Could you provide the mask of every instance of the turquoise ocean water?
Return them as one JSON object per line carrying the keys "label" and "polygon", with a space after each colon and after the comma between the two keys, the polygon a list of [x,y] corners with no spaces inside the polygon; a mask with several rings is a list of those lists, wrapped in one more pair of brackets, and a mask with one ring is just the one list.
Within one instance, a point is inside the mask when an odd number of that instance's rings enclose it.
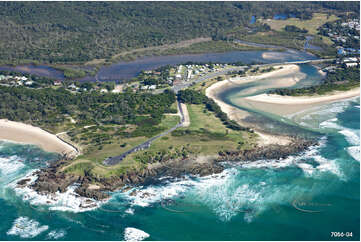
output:
{"label": "turquoise ocean water", "polygon": [[[57,202],[48,204],[48,199],[43,196],[37,196],[27,190],[15,188],[15,181],[56,159],[56,155],[45,152],[33,146],[0,141],[0,240],[120,240],[136,238],[147,240],[340,240],[360,240],[360,182],[360,99],[356,98],[322,106],[288,117],[289,121],[308,132],[314,132],[321,143],[302,153],[280,161],[265,160],[244,164],[224,164],[228,167],[223,173],[203,178],[188,178],[176,181],[163,178],[162,184],[139,188],[136,197],[116,192],[107,203],[101,204],[99,208],[87,211],[82,211],[72,206],[81,200],[70,192],[56,197]],[[332,232],[344,232],[343,237],[332,237]]]}

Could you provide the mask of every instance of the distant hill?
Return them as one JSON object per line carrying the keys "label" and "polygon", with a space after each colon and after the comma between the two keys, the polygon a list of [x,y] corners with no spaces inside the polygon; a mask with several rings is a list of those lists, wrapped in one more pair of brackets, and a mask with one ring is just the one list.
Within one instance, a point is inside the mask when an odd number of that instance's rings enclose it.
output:
{"label": "distant hill", "polygon": [[289,2],[285,3],[275,2],[135,2],[0,2],[0,61],[10,63],[27,60],[51,63],[68,62],[83,62],[100,58],[108,58],[121,51],[178,42],[184,40],[200,37],[212,37],[217,38],[238,27],[243,27],[248,25],[252,15],[271,17],[275,14],[282,13],[292,13],[302,18],[306,18],[314,12],[323,10],[328,11],[359,11],[359,2]]}

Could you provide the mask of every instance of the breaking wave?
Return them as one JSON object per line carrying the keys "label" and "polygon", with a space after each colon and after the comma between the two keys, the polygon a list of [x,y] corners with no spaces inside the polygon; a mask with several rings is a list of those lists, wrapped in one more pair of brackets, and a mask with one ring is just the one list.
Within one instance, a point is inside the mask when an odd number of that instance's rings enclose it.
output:
{"label": "breaking wave", "polygon": [[75,191],[77,184],[68,187],[67,191],[63,193],[57,192],[54,194],[40,194],[34,190],[29,187],[37,178],[37,176],[32,174],[35,172],[33,171],[29,174],[21,179],[29,179],[26,186],[18,186],[16,181],[9,185],[15,190],[16,195],[20,196],[24,201],[28,201],[32,205],[43,205],[49,207],[49,210],[67,211],[74,212],[82,212],[92,210],[97,208],[103,203],[92,199],[79,196]]}
{"label": "breaking wave", "polygon": [[124,241],[140,241],[145,239],[149,237],[150,235],[147,233],[141,230],[135,228],[129,227],[124,230]]}
{"label": "breaking wave", "polygon": [[33,238],[47,230],[48,230],[48,226],[46,225],[41,226],[40,223],[27,217],[18,217],[14,222],[12,227],[7,233],[7,235],[20,236],[18,237],[25,238]]}

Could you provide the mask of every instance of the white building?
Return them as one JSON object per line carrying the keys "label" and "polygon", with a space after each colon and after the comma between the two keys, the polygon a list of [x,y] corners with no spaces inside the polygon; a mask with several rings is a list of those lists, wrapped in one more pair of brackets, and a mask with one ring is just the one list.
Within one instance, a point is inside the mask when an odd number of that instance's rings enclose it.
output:
{"label": "white building", "polygon": [[345,58],[342,60],[346,63],[347,62],[356,62],[359,60],[355,57],[347,57],[349,58]]}
{"label": "white building", "polygon": [[357,62],[353,62],[351,63],[346,63],[346,67],[353,67],[358,65],[358,63]]}

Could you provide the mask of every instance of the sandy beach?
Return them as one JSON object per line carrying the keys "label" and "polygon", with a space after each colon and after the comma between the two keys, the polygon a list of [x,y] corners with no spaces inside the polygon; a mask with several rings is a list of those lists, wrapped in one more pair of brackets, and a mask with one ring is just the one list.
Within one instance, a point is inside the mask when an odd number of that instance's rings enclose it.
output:
{"label": "sandy beach", "polygon": [[247,103],[248,105],[260,110],[284,116],[315,107],[317,106],[342,100],[356,97],[360,95],[360,88],[356,88],[348,91],[342,92],[338,91],[325,95],[301,96],[283,96],[271,94],[262,94],[254,96],[244,98],[242,101],[243,103]]}
{"label": "sandy beach", "polygon": [[15,122],[3,119],[0,119],[0,140],[5,140],[23,143],[36,145],[49,152],[64,153],[68,154],[70,156],[75,156],[79,153],[74,147],[66,143],[60,139],[55,135],[47,132],[37,127],[36,127],[18,122]]}
{"label": "sandy beach", "polygon": [[[300,72],[298,65],[285,65],[280,69],[259,75],[234,78],[231,78],[214,84],[206,89],[206,93],[207,97],[212,98],[231,119],[238,122],[241,125],[250,127],[250,124],[243,121],[246,117],[250,115],[248,112],[237,108],[224,102],[219,98],[219,94],[228,89],[234,88],[242,84],[257,81],[262,81],[262,79],[269,78],[262,84],[262,88],[281,87],[288,87],[295,84],[304,77],[304,74]],[[296,97],[262,94],[254,96],[241,97],[233,100],[235,104],[249,108],[286,116],[315,106],[350,98],[355,97],[360,95],[360,87],[346,92],[335,92],[328,95],[316,96],[308,96]],[[291,141],[285,137],[276,136],[260,132],[256,127],[251,127],[255,129],[260,138],[260,145],[266,145],[272,143],[287,144]],[[260,88],[259,86],[255,86],[242,90],[242,95],[252,94]]]}
{"label": "sandy beach", "polygon": [[[212,85],[206,89],[206,96],[213,99],[230,118],[242,124],[242,119],[246,118],[249,114],[245,111],[243,111],[220,100],[219,94],[225,90],[233,88],[239,86],[239,85],[261,80],[272,77],[276,77],[274,82],[264,85],[269,85],[269,87],[276,85],[279,87],[286,87],[291,86],[295,84],[305,76],[304,74],[300,72],[300,69],[298,65],[284,65],[282,66],[274,66],[277,70],[270,72],[252,76],[230,78],[223,81],[218,82]],[[257,91],[258,87],[253,87],[247,89],[244,93],[251,93]]]}
{"label": "sandy beach", "polygon": [[317,103],[330,102],[345,99],[354,97],[360,95],[360,88],[356,88],[348,91],[342,92],[334,92],[330,94],[326,95],[303,96],[283,96],[272,94],[262,94],[250,97],[246,97],[245,99],[255,101],[267,103],[280,104],[285,104],[289,105],[298,104],[313,104]]}
{"label": "sandy beach", "polygon": [[[242,120],[249,116],[248,112],[237,108],[224,102],[219,98],[219,94],[225,90],[235,87],[239,85],[251,82],[263,80],[263,79],[273,77],[277,77],[276,81],[268,85],[276,85],[282,87],[292,86],[305,76],[300,71],[299,66],[295,65],[285,65],[280,68],[282,66],[277,66],[275,67],[277,70],[271,72],[265,73],[259,75],[242,77],[231,78],[214,84],[207,88],[205,93],[207,97],[211,98],[221,107],[222,111],[226,113],[230,119],[235,121],[239,123],[240,125],[249,127],[249,123],[244,123]],[[278,136],[264,133],[257,130],[255,131],[259,136],[259,141],[258,145],[264,146],[272,144],[288,145],[292,140],[285,136]],[[247,92],[252,92],[257,91],[257,87],[248,88]]]}

